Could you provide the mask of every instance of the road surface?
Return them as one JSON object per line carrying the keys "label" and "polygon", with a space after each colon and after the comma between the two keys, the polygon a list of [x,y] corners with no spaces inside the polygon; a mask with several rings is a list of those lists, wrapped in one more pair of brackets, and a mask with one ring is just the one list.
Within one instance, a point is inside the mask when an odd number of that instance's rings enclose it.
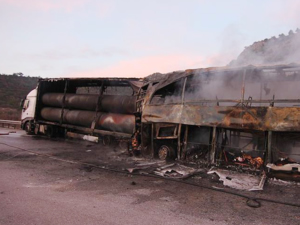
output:
{"label": "road surface", "polygon": [[[130,164],[132,159],[126,155],[126,151],[121,151],[118,146],[110,147],[83,141],[57,139],[51,140],[45,137],[27,136],[23,131],[17,130],[18,132],[0,136],[0,224],[30,225],[37,224],[61,224],[65,225],[100,224],[111,225],[122,224],[186,224],[281,224],[300,224],[300,208],[266,202],[262,202],[261,208],[251,208],[245,204],[246,200],[240,197],[188,185],[155,178],[117,173],[89,167],[34,154],[19,149],[19,148],[53,156],[61,159],[81,161],[114,168],[123,169]],[[285,186],[267,184],[263,192],[254,194],[262,197],[300,203],[300,186],[294,185]],[[203,175],[203,178],[196,181],[208,185],[222,185],[217,181],[213,181]],[[9,130],[0,128],[1,133]],[[252,194],[248,192],[238,192],[245,194]]]}

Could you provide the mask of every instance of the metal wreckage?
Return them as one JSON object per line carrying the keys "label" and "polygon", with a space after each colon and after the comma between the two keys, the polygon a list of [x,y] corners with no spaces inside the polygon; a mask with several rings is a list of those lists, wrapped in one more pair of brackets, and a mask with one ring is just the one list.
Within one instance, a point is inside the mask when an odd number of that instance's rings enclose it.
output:
{"label": "metal wreckage", "polygon": [[199,69],[194,69],[163,74],[156,73],[143,79],[99,78],[41,79],[38,84],[35,117],[31,122],[29,131],[37,133],[42,131],[48,135],[52,135],[65,132],[70,137],[82,136],[89,140],[96,136],[102,137],[104,144],[108,144],[112,137],[128,141],[130,151],[166,160],[171,159],[186,162],[193,162],[200,166],[208,167],[213,166],[251,171],[258,174],[266,170],[267,176],[299,181],[300,175],[300,100],[299,96],[300,78],[300,64],[295,64],[270,66],[250,66],[234,68],[226,67]]}

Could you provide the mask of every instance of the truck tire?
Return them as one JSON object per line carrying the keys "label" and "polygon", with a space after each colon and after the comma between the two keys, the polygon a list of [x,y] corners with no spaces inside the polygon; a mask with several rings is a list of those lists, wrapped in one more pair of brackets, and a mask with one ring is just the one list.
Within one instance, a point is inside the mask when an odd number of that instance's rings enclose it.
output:
{"label": "truck tire", "polygon": [[28,135],[32,135],[33,133],[31,123],[29,120],[28,122],[26,122],[24,126],[25,130]]}
{"label": "truck tire", "polygon": [[54,127],[50,125],[48,127],[47,125],[46,135],[50,138],[56,137],[55,136],[55,127]]}

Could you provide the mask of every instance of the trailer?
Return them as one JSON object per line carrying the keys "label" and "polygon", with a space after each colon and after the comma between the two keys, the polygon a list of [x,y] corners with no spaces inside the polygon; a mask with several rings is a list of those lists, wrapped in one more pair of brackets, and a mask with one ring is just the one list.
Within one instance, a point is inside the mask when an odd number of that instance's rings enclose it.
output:
{"label": "trailer", "polygon": [[58,136],[67,136],[76,137],[80,136],[86,139],[97,141],[100,136],[106,145],[113,137],[121,139],[131,140],[131,138],[137,130],[137,123],[138,115],[136,112],[136,100],[138,91],[142,83],[139,79],[133,78],[63,78],[61,79],[40,79],[36,89],[30,92],[23,103],[22,122],[22,127],[29,134],[37,134],[42,133],[51,137]]}

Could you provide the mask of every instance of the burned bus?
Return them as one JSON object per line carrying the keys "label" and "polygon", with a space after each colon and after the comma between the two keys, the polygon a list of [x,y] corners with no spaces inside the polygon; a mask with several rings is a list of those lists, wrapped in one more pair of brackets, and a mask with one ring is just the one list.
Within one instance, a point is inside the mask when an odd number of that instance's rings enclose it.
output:
{"label": "burned bus", "polygon": [[156,74],[144,79],[147,81],[140,90],[138,101],[142,102],[138,108],[141,115],[141,151],[163,159],[176,159],[186,161],[192,161],[201,165],[213,165],[237,168],[247,171],[261,171],[268,167],[270,174],[284,177],[288,174],[294,178],[299,178],[300,166],[300,97],[299,89],[300,83],[300,65],[296,64],[286,65],[230,68],[226,67],[218,68],[196,69],[163,74]]}

